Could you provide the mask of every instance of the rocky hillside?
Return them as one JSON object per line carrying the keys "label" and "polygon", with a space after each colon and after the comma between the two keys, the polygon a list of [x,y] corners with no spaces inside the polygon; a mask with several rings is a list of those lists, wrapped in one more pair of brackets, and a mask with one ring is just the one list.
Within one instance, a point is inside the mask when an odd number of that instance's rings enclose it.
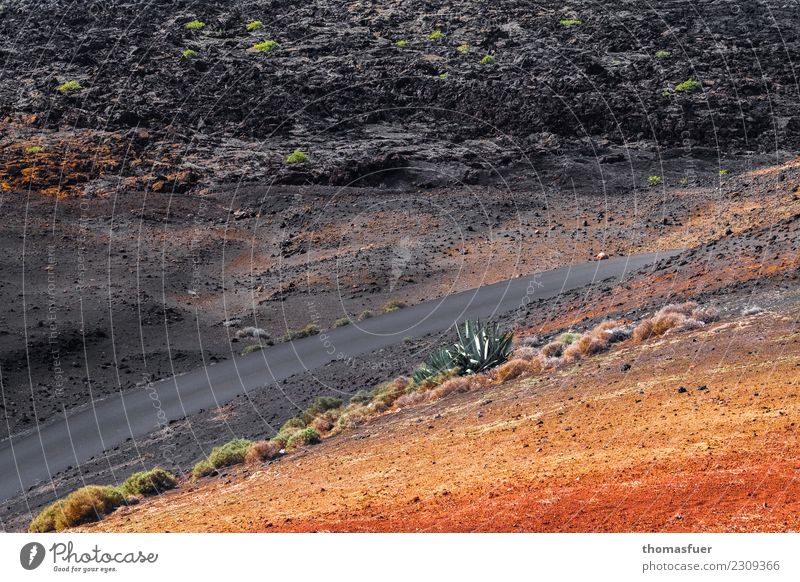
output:
{"label": "rocky hillside", "polygon": [[[366,184],[480,182],[530,167],[527,160],[550,154],[623,161],[629,145],[674,155],[691,155],[796,149],[800,142],[797,81],[790,57],[799,53],[797,7],[779,2],[713,2],[671,1],[654,8],[623,0],[553,2],[404,0],[380,3],[333,0],[305,2],[235,0],[228,2],[175,0],[153,3],[130,0],[22,0],[0,7],[0,58],[5,82],[0,85],[0,117],[2,125],[0,182],[6,190],[27,189],[73,194],[104,192],[118,186],[177,192],[223,183],[270,179],[281,183]],[[309,161],[287,165],[286,156],[297,148],[308,154]]]}

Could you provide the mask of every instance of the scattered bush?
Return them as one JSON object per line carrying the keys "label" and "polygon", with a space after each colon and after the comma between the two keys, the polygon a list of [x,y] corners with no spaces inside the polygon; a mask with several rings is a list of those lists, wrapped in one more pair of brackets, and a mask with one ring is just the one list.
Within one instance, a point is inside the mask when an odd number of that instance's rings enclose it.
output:
{"label": "scattered bush", "polygon": [[634,329],[633,337],[637,342],[661,336],[669,332],[690,330],[699,328],[717,319],[719,314],[717,309],[712,307],[702,309],[694,302],[688,302],[681,304],[671,304],[664,307],[653,316],[640,322]]}
{"label": "scattered bush", "polygon": [[125,495],[147,496],[159,494],[176,487],[177,485],[177,478],[171,473],[160,467],[156,467],[148,471],[143,471],[137,472],[132,475],[124,482],[120,488]]}
{"label": "scattered bush", "polygon": [[286,157],[286,164],[291,165],[309,162],[309,158],[307,154],[301,150],[297,149]]}
{"label": "scattered bush", "polygon": [[381,311],[384,313],[388,313],[393,312],[406,307],[407,305],[402,301],[394,299],[396,300],[391,300],[387,302],[382,306]]}
{"label": "scattered bush", "polygon": [[306,424],[301,418],[295,417],[287,420],[272,440],[285,447],[289,439],[297,432],[307,427]]}
{"label": "scattered bush", "polygon": [[53,531],[58,531],[99,520],[106,515],[125,503],[124,494],[116,487],[90,485],[81,488],[42,510],[30,523],[28,530],[33,533],[41,533]]}
{"label": "scattered bush", "polygon": [[260,344],[253,344],[245,347],[241,352],[241,356],[247,355],[254,352],[263,350],[264,346]]}
{"label": "scattered bush", "polygon": [[457,51],[462,54],[466,54],[468,53],[470,49],[470,45],[468,43],[464,42],[457,47],[456,48]]}
{"label": "scattered bush", "polygon": [[373,390],[371,399],[369,406],[372,410],[378,413],[382,412],[390,408],[399,397],[406,393],[409,386],[409,380],[404,377],[399,377],[379,385]]}
{"label": "scattered bush", "polygon": [[371,398],[371,393],[363,389],[358,391],[352,395],[349,401],[350,404],[364,404],[368,402]]}
{"label": "scattered bush", "polygon": [[335,320],[332,326],[334,328],[342,327],[350,324],[350,320],[348,317],[345,317]]}
{"label": "scattered bush", "polygon": [[545,358],[556,358],[560,357],[563,353],[565,346],[564,342],[558,341],[551,341],[542,348],[540,354]]}
{"label": "scattered bush", "polygon": [[63,93],[68,93],[84,89],[83,87],[78,81],[74,80],[70,80],[65,82],[58,87],[58,90]]}
{"label": "scattered bush", "polygon": [[228,466],[243,463],[248,450],[252,443],[248,439],[238,438],[230,441],[221,446],[214,448],[207,458],[197,463],[193,469],[192,474],[195,479],[207,475],[213,474],[215,470]]}
{"label": "scattered bush", "polygon": [[282,448],[281,444],[273,440],[264,440],[252,443],[246,453],[244,461],[248,464],[255,464],[257,463],[271,460],[279,456]]}
{"label": "scattered bush", "polygon": [[719,176],[722,177],[726,176],[729,174],[729,170],[725,169],[720,169],[719,172]]}
{"label": "scattered bush", "polygon": [[200,30],[204,28],[206,26],[205,23],[199,20],[195,19],[195,20],[189,22],[185,24],[185,28],[191,30]]}
{"label": "scattered bush", "polygon": [[675,91],[680,92],[686,93],[690,93],[695,92],[701,89],[701,84],[697,80],[689,79],[675,86]]}
{"label": "scattered bush", "polygon": [[648,183],[652,186],[656,186],[661,185],[663,181],[661,176],[656,175],[652,175],[648,177]]}
{"label": "scattered bush", "polygon": [[743,316],[749,316],[759,314],[765,311],[761,307],[753,305],[754,306],[749,306],[742,309],[741,314]]}
{"label": "scattered bush", "polygon": [[196,480],[200,478],[206,476],[211,475],[216,471],[213,465],[207,458],[195,464],[192,470],[192,478]]}
{"label": "scattered bush", "polygon": [[260,29],[263,28],[263,22],[259,20],[255,20],[250,22],[245,27],[248,32],[252,32]]}
{"label": "scattered bush", "polygon": [[661,59],[665,59],[671,57],[671,52],[667,50],[659,50],[655,53],[655,57]]}
{"label": "scattered bush", "polygon": [[408,46],[409,42],[407,39],[400,39],[395,42],[395,46],[400,47],[404,47]]}
{"label": "scattered bush", "polygon": [[375,316],[375,312],[369,309],[364,309],[359,315],[357,319],[358,321],[362,321],[371,318]]}
{"label": "scattered bush", "polygon": [[443,32],[440,30],[433,30],[428,36],[428,40],[433,41],[442,39],[444,36]]}
{"label": "scattered bush", "polygon": [[533,361],[539,354],[539,352],[536,348],[525,346],[514,348],[513,355],[514,359],[520,359],[528,361]]}
{"label": "scattered bush", "polygon": [[190,59],[196,57],[198,53],[194,50],[190,49],[186,49],[182,51],[182,57],[186,59]]}
{"label": "scattered bush", "polygon": [[342,402],[339,398],[322,396],[315,399],[313,402],[302,414],[302,419],[305,425],[310,425],[313,420],[317,417],[328,411],[342,407]]}
{"label": "scattered bush", "polygon": [[254,44],[252,48],[256,51],[261,52],[269,52],[276,49],[280,47],[279,43],[273,40],[266,40],[262,42]]}
{"label": "scattered bush", "polygon": [[437,386],[429,390],[426,394],[426,400],[431,401],[435,401],[453,393],[463,393],[482,389],[488,386],[491,382],[490,378],[486,375],[482,374],[474,374],[474,375],[450,378]]}
{"label": "scattered bush", "polygon": [[310,323],[298,330],[291,330],[287,332],[286,336],[287,340],[295,340],[319,334],[321,330],[319,326],[313,323]]}
{"label": "scattered bush", "polygon": [[271,338],[265,329],[249,326],[236,331],[235,337],[239,339],[251,338],[268,340]]}
{"label": "scattered bush", "polygon": [[37,146],[29,146],[24,149],[24,153],[30,155],[35,155],[43,152],[44,150],[45,149],[41,146],[35,145]]}
{"label": "scattered bush", "polygon": [[485,65],[489,64],[493,62],[495,58],[493,55],[485,55],[480,61],[480,65]]}
{"label": "scattered bush", "polygon": [[350,407],[337,418],[336,428],[340,430],[353,429],[363,424],[371,415],[369,409],[363,405],[355,405]]}
{"label": "scattered bush", "polygon": [[565,362],[574,362],[586,357],[597,354],[608,350],[611,344],[626,339],[630,336],[630,332],[625,328],[620,326],[619,322],[609,321],[601,323],[589,331],[585,333],[577,340],[569,345],[563,352],[563,358]]}
{"label": "scattered bush", "polygon": [[579,26],[583,24],[583,21],[579,19],[561,19],[558,23],[562,26],[568,27],[573,26]]}
{"label": "scattered bush", "polygon": [[499,366],[495,371],[494,377],[497,382],[501,383],[518,378],[532,371],[531,362],[532,361],[519,358],[514,358]]}
{"label": "scattered bush", "polygon": [[288,440],[286,444],[286,449],[294,449],[303,446],[307,446],[317,444],[322,440],[317,430],[312,427],[308,427],[294,433]]}
{"label": "scattered bush", "polygon": [[582,334],[576,332],[568,331],[563,333],[559,336],[558,341],[565,346],[567,346],[578,340]]}

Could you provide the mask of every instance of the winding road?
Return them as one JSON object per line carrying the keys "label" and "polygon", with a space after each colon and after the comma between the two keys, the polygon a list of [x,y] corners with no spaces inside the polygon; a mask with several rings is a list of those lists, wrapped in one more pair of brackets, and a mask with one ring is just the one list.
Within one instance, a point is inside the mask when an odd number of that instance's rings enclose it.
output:
{"label": "winding road", "polygon": [[443,331],[468,318],[487,318],[517,309],[528,301],[553,297],[561,293],[612,278],[619,279],[634,271],[653,266],[657,260],[675,255],[677,250],[635,255],[565,267],[490,285],[429,301],[310,337],[277,345],[256,353],[202,368],[154,383],[141,389],[113,396],[55,418],[33,431],[11,437],[0,443],[0,500],[6,500],[64,470],[114,447],[131,438],[141,437],[163,426],[166,421],[179,419],[205,409],[223,404],[244,393],[323,365],[339,357],[352,357],[400,343],[405,337],[419,337],[430,333]]}

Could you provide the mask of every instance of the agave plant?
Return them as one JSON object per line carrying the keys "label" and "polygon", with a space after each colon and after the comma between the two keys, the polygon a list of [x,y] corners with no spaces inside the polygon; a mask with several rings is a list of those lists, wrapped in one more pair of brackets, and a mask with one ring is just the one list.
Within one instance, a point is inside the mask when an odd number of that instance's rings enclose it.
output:
{"label": "agave plant", "polygon": [[442,348],[430,353],[424,363],[417,367],[412,374],[412,379],[415,384],[419,384],[430,378],[440,375],[447,371],[458,367],[450,350],[446,348]]}
{"label": "agave plant", "polygon": [[501,332],[497,324],[488,324],[476,320],[464,322],[463,326],[458,329],[458,341],[453,347],[452,357],[454,362],[462,374],[469,374],[481,372],[503,363],[507,360],[512,350],[513,332]]}

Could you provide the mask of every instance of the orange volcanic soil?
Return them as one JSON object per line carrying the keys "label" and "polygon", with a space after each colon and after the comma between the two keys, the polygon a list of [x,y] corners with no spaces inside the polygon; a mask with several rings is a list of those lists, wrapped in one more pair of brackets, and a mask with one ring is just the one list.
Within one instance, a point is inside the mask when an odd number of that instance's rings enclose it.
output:
{"label": "orange volcanic soil", "polygon": [[782,531],[800,529],[800,449],[796,423],[800,406],[800,308],[796,305],[755,316],[729,318],[698,331],[684,332],[637,344],[630,341],[605,354],[588,358],[579,365],[392,413],[271,464],[236,469],[119,511],[82,531],[212,531],[235,532],[270,531]]}

